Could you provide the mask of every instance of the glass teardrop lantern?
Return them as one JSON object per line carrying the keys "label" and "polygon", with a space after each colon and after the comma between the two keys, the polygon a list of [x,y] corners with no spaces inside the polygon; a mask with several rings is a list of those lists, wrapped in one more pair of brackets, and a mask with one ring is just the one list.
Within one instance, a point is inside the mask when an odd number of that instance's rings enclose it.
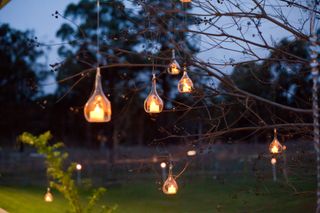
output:
{"label": "glass teardrop lantern", "polygon": [[48,186],[46,194],[44,196],[44,201],[47,202],[53,202],[53,196],[51,192],[49,187]]}
{"label": "glass teardrop lantern", "polygon": [[178,63],[175,58],[175,51],[173,48],[172,53],[172,58],[169,65],[168,64],[167,72],[171,75],[177,75],[179,74],[181,69],[179,64]]}
{"label": "glass teardrop lantern", "polygon": [[159,96],[156,89],[156,79],[155,74],[153,74],[152,81],[152,87],[150,92],[147,98],[145,99],[144,104],[144,108],[146,112],[151,114],[158,113],[162,112],[163,108],[163,102],[161,98]]}
{"label": "glass teardrop lantern", "polygon": [[184,66],[184,70],[183,75],[179,82],[178,83],[178,91],[181,93],[191,93],[193,90],[193,83],[191,79],[189,77],[186,70],[186,66]]}
{"label": "glass teardrop lantern", "polygon": [[169,172],[168,177],[164,183],[162,189],[163,193],[169,195],[173,195],[177,193],[178,189],[178,185],[174,178],[172,174],[172,165],[170,164],[169,168]]}
{"label": "glass teardrop lantern", "polygon": [[109,122],[111,119],[111,115],[112,113],[111,108],[111,104],[110,102],[104,94],[103,91],[102,87],[101,80],[100,68],[98,67],[96,72],[95,85],[93,94],[91,96],[85,105],[84,109],[84,113],[85,117],[88,122],[94,122],[98,123],[103,122]]}
{"label": "glass teardrop lantern", "polygon": [[272,142],[270,143],[269,148],[270,153],[275,154],[280,154],[282,152],[283,148],[278,139],[277,138],[277,131],[278,130],[274,129],[274,138]]}

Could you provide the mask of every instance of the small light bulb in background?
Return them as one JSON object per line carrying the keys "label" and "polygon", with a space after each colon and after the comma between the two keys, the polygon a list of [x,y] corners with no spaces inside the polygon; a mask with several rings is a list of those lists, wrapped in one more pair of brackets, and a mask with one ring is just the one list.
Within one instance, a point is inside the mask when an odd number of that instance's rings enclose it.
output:
{"label": "small light bulb in background", "polygon": [[78,163],[77,163],[76,167],[77,173],[77,184],[80,185],[81,183],[81,175],[82,165]]}
{"label": "small light bulb in background", "polygon": [[167,166],[165,162],[162,162],[160,165],[161,168],[166,168],[166,166]]}
{"label": "small light bulb in background", "polygon": [[76,167],[77,170],[81,170],[82,169],[82,165],[81,164],[77,164]]}
{"label": "small light bulb in background", "polygon": [[188,152],[187,150],[187,155],[191,157],[196,155],[196,150],[189,150]]}
{"label": "small light bulb in background", "polygon": [[285,151],[287,147],[284,145],[282,147],[283,151]]}
{"label": "small light bulb in background", "polygon": [[272,158],[271,160],[271,164],[274,165],[278,162],[277,161],[276,158]]}

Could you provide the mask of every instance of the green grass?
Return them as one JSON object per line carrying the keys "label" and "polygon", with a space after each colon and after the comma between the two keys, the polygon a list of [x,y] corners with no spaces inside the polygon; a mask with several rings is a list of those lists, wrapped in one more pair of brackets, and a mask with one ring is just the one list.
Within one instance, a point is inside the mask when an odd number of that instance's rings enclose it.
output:
{"label": "green grass", "polygon": [[[277,213],[288,212],[293,213],[310,212],[314,212],[315,204],[315,194],[311,190],[316,186],[312,183],[295,183],[300,192],[307,192],[296,195],[290,188],[280,183],[267,182],[258,184],[254,181],[250,182],[231,178],[223,183],[212,179],[198,179],[190,180],[179,180],[180,187],[179,192],[176,196],[164,196],[159,189],[159,185],[157,185],[151,180],[131,182],[117,187],[109,187],[106,194],[101,202],[107,204],[117,204],[118,208],[116,212],[123,213],[204,213],[208,212],[239,213],[243,212],[266,213]],[[45,203],[42,198],[46,188],[32,187],[7,187],[0,187],[0,206],[12,213],[57,213],[65,212],[67,208],[67,204],[57,192],[53,191],[55,199],[53,203]],[[83,192],[84,199],[87,194]]]}

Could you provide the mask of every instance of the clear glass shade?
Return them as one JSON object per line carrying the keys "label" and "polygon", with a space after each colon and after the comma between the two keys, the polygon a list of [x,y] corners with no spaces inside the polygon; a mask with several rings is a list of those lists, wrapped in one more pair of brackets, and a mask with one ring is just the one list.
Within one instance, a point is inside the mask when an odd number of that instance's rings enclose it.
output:
{"label": "clear glass shade", "polygon": [[100,68],[97,68],[96,74],[94,91],[89,99],[85,105],[84,109],[84,113],[85,117],[88,122],[109,122],[111,119],[111,115],[112,113],[111,108],[111,104],[110,102],[104,94],[103,91],[102,87],[101,80]]}
{"label": "clear glass shade", "polygon": [[189,77],[186,70],[186,67],[184,67],[184,70],[183,75],[178,84],[178,91],[181,93],[191,93],[193,90],[193,83],[191,79]]}
{"label": "clear glass shade", "polygon": [[163,193],[169,195],[173,195],[177,193],[178,191],[178,185],[176,181],[172,175],[172,165],[170,165],[169,168],[169,172],[168,177],[164,183],[162,189]]}
{"label": "clear glass shade", "polygon": [[159,95],[158,94],[156,88],[156,78],[154,74],[153,75],[152,82],[152,86],[151,91],[146,99],[145,98],[144,104],[144,108],[146,112],[151,114],[158,113],[162,112],[163,108],[163,102]]}
{"label": "clear glass shade", "polygon": [[53,202],[53,196],[51,192],[50,193],[50,188],[47,188],[47,191],[45,195],[44,196],[44,201],[47,202]]}
{"label": "clear glass shade", "polygon": [[274,138],[272,142],[270,143],[269,148],[270,153],[274,154],[278,154],[282,152],[283,151],[283,147],[282,146],[277,138],[277,132],[275,128],[274,131]]}
{"label": "clear glass shade", "polygon": [[172,75],[178,75],[180,72],[181,68],[177,61],[176,62],[175,55],[175,51],[173,48],[172,53],[172,58],[169,65],[168,64],[167,72]]}

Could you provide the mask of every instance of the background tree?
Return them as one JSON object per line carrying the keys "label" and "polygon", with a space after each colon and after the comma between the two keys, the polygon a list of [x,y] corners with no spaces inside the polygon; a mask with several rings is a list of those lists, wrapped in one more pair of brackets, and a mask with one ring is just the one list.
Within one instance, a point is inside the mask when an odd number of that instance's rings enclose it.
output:
{"label": "background tree", "polygon": [[43,88],[36,86],[48,77],[48,73],[39,62],[39,60],[43,53],[37,46],[37,39],[31,31],[20,31],[12,28],[6,24],[0,25],[0,40],[1,44],[0,49],[0,71],[0,100],[2,104],[2,109],[0,113],[1,120],[0,122],[1,128],[0,132],[4,139],[11,138],[11,141],[14,141],[14,135],[26,127],[21,120],[34,120],[30,118],[36,114],[35,109],[39,110],[39,106],[35,103],[37,98],[44,94]]}
{"label": "background tree", "polygon": [[[63,15],[71,23],[62,25],[57,34],[63,41],[67,41],[69,45],[64,45],[59,50],[59,54],[66,59],[61,63],[54,64],[54,68],[59,70],[57,74],[57,82],[74,75],[74,78],[59,84],[57,95],[64,98],[57,105],[61,105],[61,110],[65,109],[64,114],[68,116],[69,124],[73,129],[64,133],[74,132],[71,137],[80,138],[86,137],[88,145],[96,140],[96,135],[103,134],[107,136],[108,142],[112,141],[115,146],[121,142],[128,143],[148,143],[152,141],[155,135],[164,134],[157,130],[169,119],[174,120],[173,116],[168,114],[160,115],[156,123],[143,111],[143,102],[149,92],[151,82],[152,62],[157,64],[156,70],[159,75],[158,81],[160,93],[168,102],[175,99],[177,78],[173,81],[165,73],[165,69],[171,57],[172,48],[181,49],[180,45],[188,46],[188,55],[194,54],[197,50],[186,38],[186,33],[174,31],[175,27],[185,18],[182,14],[177,13],[173,16],[164,12],[159,13],[158,7],[164,11],[181,7],[180,3],[151,1],[148,6],[142,3],[135,11],[120,1],[102,2],[100,13],[100,50],[103,80],[103,86],[112,102],[113,116],[111,124],[97,125],[88,124],[83,120],[82,107],[90,95],[93,84],[93,72],[95,72],[97,43],[96,39],[97,27],[97,14],[95,2],[81,1],[77,4],[70,4]],[[62,124],[66,120],[62,119],[57,122]],[[180,61],[181,65],[185,60],[182,56]],[[177,52],[181,56],[187,55],[182,52]],[[56,16],[63,17],[57,11]],[[144,130],[145,126],[149,127],[148,131]],[[162,14],[157,17],[153,14]],[[172,103],[167,105],[172,108]],[[138,129],[132,129],[133,125]],[[71,106],[72,112],[68,111]],[[186,27],[184,23],[181,27]],[[108,67],[109,63],[113,67]]]}

